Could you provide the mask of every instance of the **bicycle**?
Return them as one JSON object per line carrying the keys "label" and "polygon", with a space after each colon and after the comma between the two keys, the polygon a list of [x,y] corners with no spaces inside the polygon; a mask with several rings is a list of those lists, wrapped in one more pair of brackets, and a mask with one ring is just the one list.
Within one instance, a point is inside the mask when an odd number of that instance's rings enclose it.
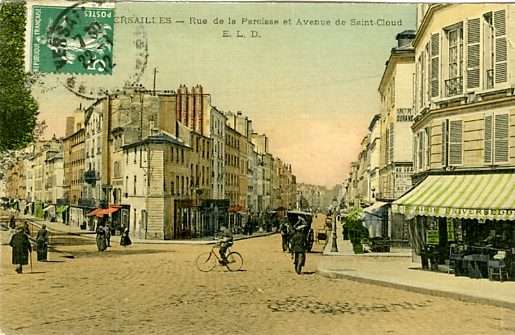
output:
{"label": "bicycle", "polygon": [[243,259],[241,255],[237,252],[231,252],[229,247],[227,250],[227,262],[223,263],[221,259],[214,250],[221,245],[218,243],[213,246],[210,252],[205,252],[199,255],[196,260],[196,265],[199,270],[203,272],[208,272],[212,270],[218,263],[221,267],[225,265],[230,271],[236,271],[240,270],[243,264]]}

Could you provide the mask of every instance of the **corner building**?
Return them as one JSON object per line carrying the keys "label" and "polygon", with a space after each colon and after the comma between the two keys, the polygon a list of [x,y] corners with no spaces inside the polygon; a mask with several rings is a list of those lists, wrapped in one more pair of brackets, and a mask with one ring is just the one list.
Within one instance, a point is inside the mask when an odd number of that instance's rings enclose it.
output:
{"label": "corner building", "polygon": [[417,254],[429,248],[438,254],[438,263],[442,264],[456,248],[478,254],[494,250],[507,250],[511,252],[515,246],[515,88],[515,46],[511,43],[515,38],[515,6],[510,4],[435,4],[431,5],[419,5],[419,28],[414,42],[416,67],[415,86],[415,118],[412,126],[413,136],[413,182],[416,187],[394,202],[392,208],[393,212],[405,215],[410,227],[410,241]]}

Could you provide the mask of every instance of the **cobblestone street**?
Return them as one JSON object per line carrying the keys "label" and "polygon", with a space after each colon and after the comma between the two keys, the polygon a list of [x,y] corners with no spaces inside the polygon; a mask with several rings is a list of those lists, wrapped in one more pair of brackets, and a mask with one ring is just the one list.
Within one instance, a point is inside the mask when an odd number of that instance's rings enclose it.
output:
{"label": "cobblestone street", "polygon": [[202,273],[195,266],[196,255],[211,249],[210,245],[144,245],[134,244],[124,249],[116,243],[105,252],[98,252],[95,245],[61,247],[50,255],[50,262],[33,264],[32,272],[29,264],[22,275],[17,274],[11,264],[11,251],[9,246],[2,246],[1,329],[4,334],[220,334],[389,334],[515,334],[515,311],[425,295],[345,280],[325,278],[314,273],[321,256],[323,244],[314,244],[314,253],[309,253],[303,275],[296,275],[289,255],[281,251],[280,234],[270,236],[237,241],[232,249],[242,254],[245,262],[241,271],[229,272],[226,268],[216,267],[212,272]]}

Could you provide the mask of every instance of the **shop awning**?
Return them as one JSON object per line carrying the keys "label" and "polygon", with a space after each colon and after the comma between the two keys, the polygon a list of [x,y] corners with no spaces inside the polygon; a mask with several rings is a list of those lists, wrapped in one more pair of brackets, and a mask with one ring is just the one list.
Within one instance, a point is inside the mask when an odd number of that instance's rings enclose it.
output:
{"label": "shop awning", "polygon": [[101,208],[97,208],[92,211],[88,213],[88,216],[94,216],[103,211],[105,209]]}
{"label": "shop awning", "polygon": [[46,207],[42,210],[45,212],[53,209],[54,208],[56,207],[53,205],[51,205]]}
{"label": "shop awning", "polygon": [[243,206],[232,206],[229,208],[229,212],[238,212],[243,210],[244,209]]}
{"label": "shop awning", "polygon": [[515,174],[506,173],[502,174],[449,175],[441,176],[429,176],[416,187],[402,197],[392,203],[392,212],[403,214],[410,218],[418,215],[423,216],[429,216],[470,219],[515,220]]}
{"label": "shop awning", "polygon": [[370,206],[363,209],[364,212],[368,213],[375,214],[382,211],[383,210],[383,206],[387,205],[389,203],[377,201],[375,203]]}
{"label": "shop awning", "polygon": [[123,207],[120,205],[111,205],[107,208],[98,208],[88,213],[88,216],[92,216],[103,217],[103,215],[107,214],[111,214]]}
{"label": "shop awning", "polygon": [[60,214],[64,212],[68,207],[67,205],[63,205],[61,206],[57,209],[57,213]]}

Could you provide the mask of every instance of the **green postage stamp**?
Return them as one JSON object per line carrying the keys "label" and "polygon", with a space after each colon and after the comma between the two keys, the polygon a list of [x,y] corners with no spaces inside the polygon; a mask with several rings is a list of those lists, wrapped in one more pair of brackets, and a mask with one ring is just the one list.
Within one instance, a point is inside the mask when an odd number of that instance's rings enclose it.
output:
{"label": "green postage stamp", "polygon": [[31,72],[52,73],[98,74],[112,75],[113,59],[114,8],[87,7],[79,3],[68,7],[44,6],[32,6],[32,21]]}

